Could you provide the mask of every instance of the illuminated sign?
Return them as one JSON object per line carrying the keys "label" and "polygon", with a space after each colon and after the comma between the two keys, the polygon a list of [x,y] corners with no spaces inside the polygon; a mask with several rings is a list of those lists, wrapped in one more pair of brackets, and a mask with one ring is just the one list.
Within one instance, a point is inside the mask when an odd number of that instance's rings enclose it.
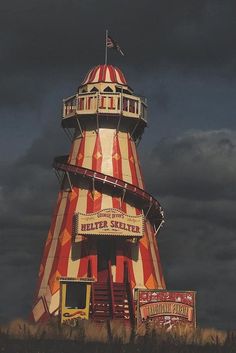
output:
{"label": "illuminated sign", "polygon": [[125,213],[118,209],[110,208],[109,209],[105,209],[95,213],[86,214],[78,213],[75,216],[76,224],[75,229],[76,235],[106,235],[126,237],[142,237],[144,232],[144,219],[142,214],[137,216],[129,215]]}
{"label": "illuminated sign", "polygon": [[137,291],[138,307],[138,315],[139,323],[147,321],[152,321],[158,326],[162,328],[171,329],[176,326],[183,325],[194,327],[196,326],[195,303],[195,292],[191,291],[178,291],[154,290],[140,289]]}

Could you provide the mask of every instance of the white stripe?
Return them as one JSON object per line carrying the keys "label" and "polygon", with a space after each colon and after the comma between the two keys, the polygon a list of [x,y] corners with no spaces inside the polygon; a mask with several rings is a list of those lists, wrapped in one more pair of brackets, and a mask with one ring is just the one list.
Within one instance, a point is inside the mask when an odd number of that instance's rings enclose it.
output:
{"label": "white stripe", "polygon": [[[143,263],[141,255],[139,243],[137,242],[136,244],[132,244],[131,247],[131,251],[132,259],[135,259],[137,260],[132,260],[132,262],[133,270],[135,278],[136,283],[136,287],[141,288],[145,288],[144,282],[143,267]],[[138,252],[138,259],[137,259],[136,258]]]}
{"label": "white stripe", "polygon": [[54,259],[57,246],[59,240],[58,240],[60,233],[62,223],[65,211],[66,203],[68,198],[70,194],[67,192],[63,192],[61,203],[58,211],[57,216],[53,237],[50,248],[47,258],[44,272],[43,277],[38,296],[42,296],[43,295],[45,291],[45,287],[47,286]]}
{"label": "white stripe", "polygon": [[94,78],[92,82],[98,82],[100,71],[102,69],[98,68]]}
{"label": "white stripe", "polygon": [[132,178],[130,166],[128,157],[128,135],[127,133],[119,132],[118,134],[120,150],[122,159],[122,172],[123,180],[127,182],[132,184]]}
{"label": "white stripe", "polygon": [[73,148],[72,152],[71,159],[70,163],[72,164],[76,164],[76,159],[78,154],[79,148],[82,140],[81,136],[80,138],[76,139],[73,144]]}
{"label": "white stripe", "polygon": [[114,137],[116,130],[112,129],[108,129],[100,128],[99,131],[100,140],[102,153],[102,159],[101,172],[105,174],[107,174],[113,176],[113,168],[112,157],[113,145]]}
{"label": "white stripe", "polygon": [[106,73],[105,78],[105,82],[112,82],[109,69],[108,68],[104,69],[107,71],[105,71]]}
{"label": "white stripe", "polygon": [[87,131],[84,138],[85,138],[84,155],[84,157],[82,167],[90,169],[92,169],[92,158],[95,145],[96,137],[96,132],[94,131]]}
{"label": "white stripe", "polygon": [[155,247],[154,243],[155,239],[154,236],[154,232],[150,225],[149,221],[146,221],[147,235],[148,236],[151,253],[152,260],[154,267],[156,278],[158,282],[158,288],[162,289],[162,284],[160,276],[160,270],[158,261]]}
{"label": "white stripe", "polygon": [[134,142],[132,140],[131,142],[131,146],[133,154],[135,167],[138,183],[138,185],[142,190],[144,187],[143,182],[140,170],[139,160],[138,159],[136,147]]}

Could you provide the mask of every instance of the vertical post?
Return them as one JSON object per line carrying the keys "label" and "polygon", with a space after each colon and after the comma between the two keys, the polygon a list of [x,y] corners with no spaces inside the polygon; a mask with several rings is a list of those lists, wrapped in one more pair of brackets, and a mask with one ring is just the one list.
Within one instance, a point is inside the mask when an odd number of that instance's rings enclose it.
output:
{"label": "vertical post", "polygon": [[106,28],[105,41],[105,65],[107,65],[107,41],[108,35],[108,31]]}

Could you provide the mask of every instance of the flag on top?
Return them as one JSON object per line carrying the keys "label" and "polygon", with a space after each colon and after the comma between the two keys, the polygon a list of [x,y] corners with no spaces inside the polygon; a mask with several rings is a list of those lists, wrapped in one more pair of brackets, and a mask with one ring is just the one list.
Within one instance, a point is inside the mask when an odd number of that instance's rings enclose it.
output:
{"label": "flag on top", "polygon": [[107,34],[106,41],[106,47],[108,48],[112,48],[116,50],[122,55],[124,56],[124,54],[119,45],[114,39],[113,40],[109,34]]}

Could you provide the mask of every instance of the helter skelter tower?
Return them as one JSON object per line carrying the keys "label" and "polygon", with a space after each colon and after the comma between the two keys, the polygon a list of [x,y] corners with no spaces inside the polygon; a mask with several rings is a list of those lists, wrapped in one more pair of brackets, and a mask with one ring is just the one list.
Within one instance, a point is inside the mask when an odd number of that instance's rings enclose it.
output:
{"label": "helter skelter tower", "polygon": [[79,318],[102,320],[109,318],[118,318],[132,321],[135,316],[135,300],[134,293],[136,288],[159,289],[166,289],[162,272],[156,239],[156,235],[163,221],[163,213],[158,201],[145,191],[143,179],[137,152],[137,146],[147,124],[146,112],[147,108],[146,101],[133,93],[121,71],[112,65],[99,65],[89,71],[76,94],[63,101],[62,126],[71,138],[71,147],[69,155],[55,158],[53,165],[58,174],[60,182],[60,191],[46,242],[40,267],[37,290],[32,315],[35,322],[60,314],[62,323]]}

